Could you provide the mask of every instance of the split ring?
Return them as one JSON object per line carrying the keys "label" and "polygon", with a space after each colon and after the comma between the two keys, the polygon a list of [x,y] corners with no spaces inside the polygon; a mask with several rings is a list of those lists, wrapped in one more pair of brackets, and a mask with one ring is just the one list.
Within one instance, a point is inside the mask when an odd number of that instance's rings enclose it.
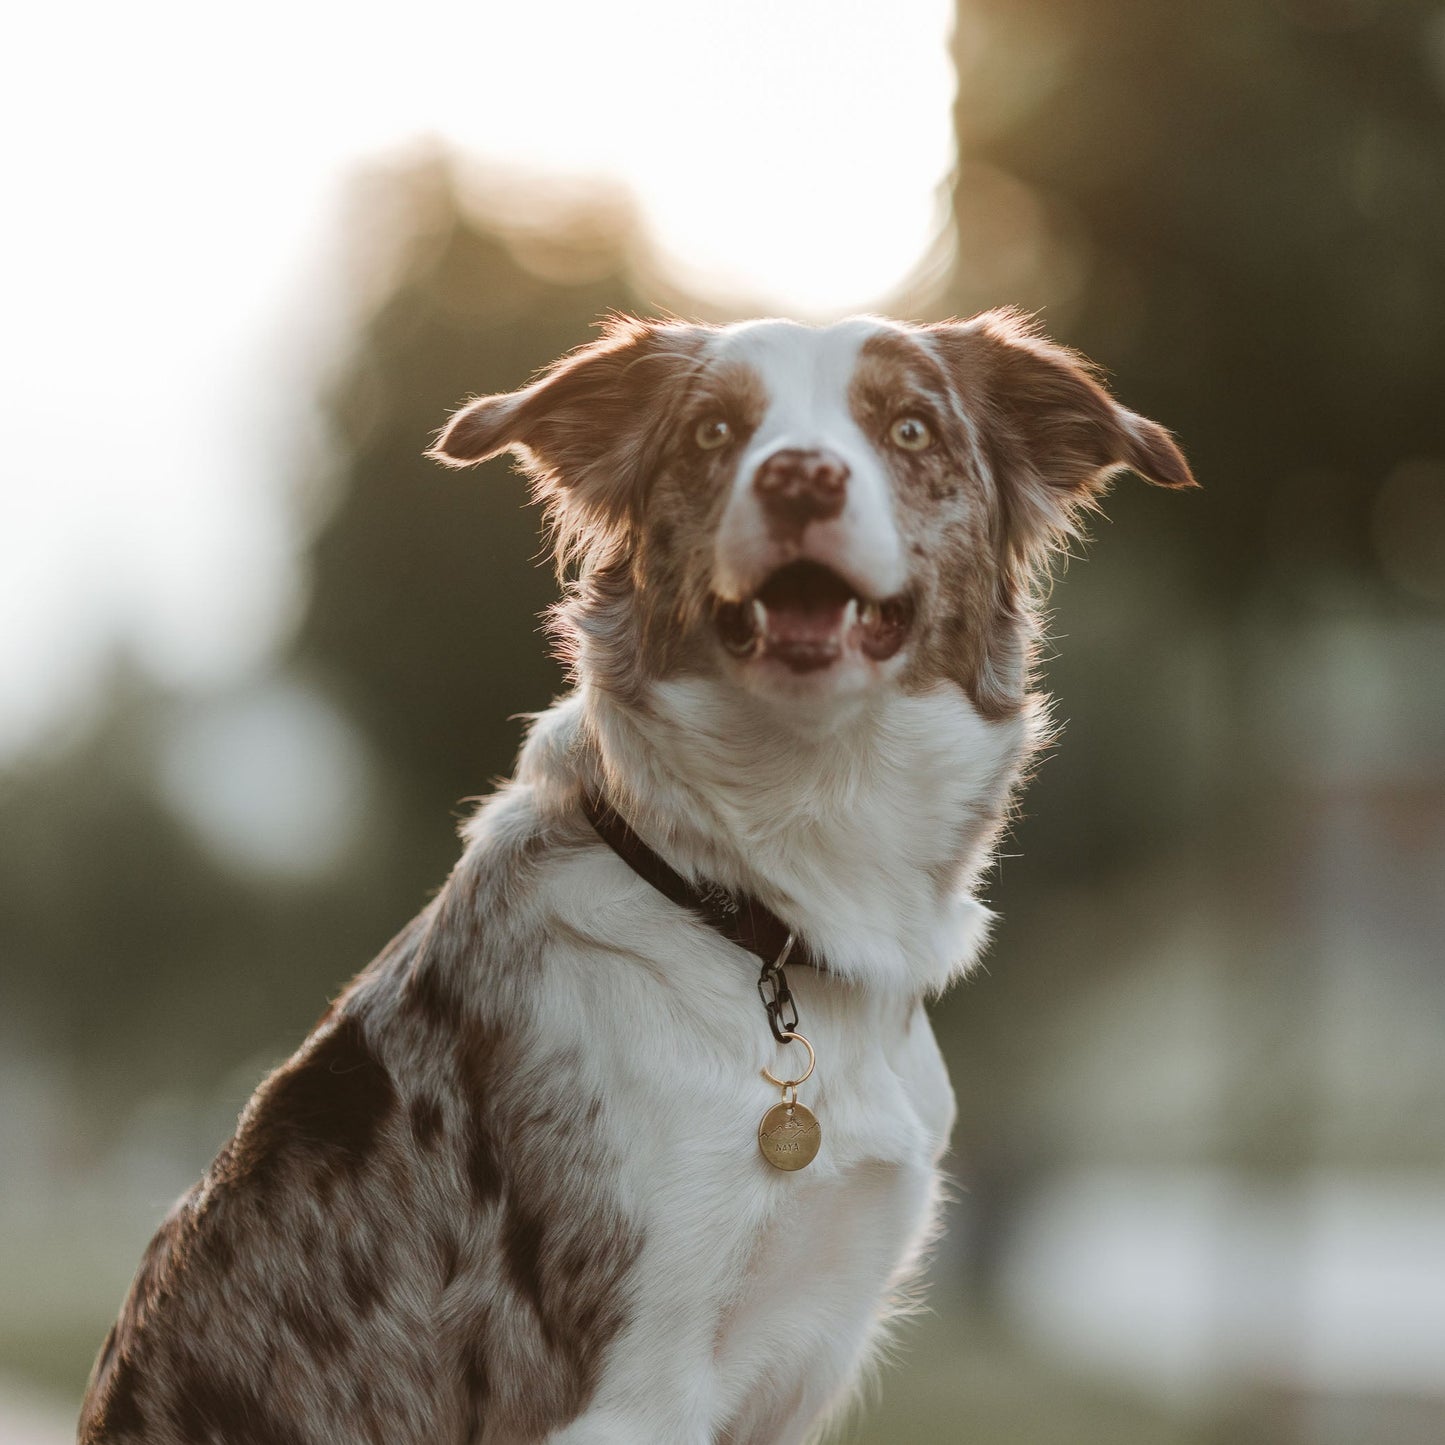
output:
{"label": "split ring", "polygon": [[804,1074],[795,1079],[782,1080],[778,1078],[765,1067],[762,1070],[762,1074],[770,1083],[784,1089],[795,1088],[809,1079],[814,1070],[816,1058],[813,1046],[802,1034],[792,1031],[782,1034],[782,1041],[787,1042],[796,1041],[802,1043],[806,1049],[809,1057],[808,1067]]}

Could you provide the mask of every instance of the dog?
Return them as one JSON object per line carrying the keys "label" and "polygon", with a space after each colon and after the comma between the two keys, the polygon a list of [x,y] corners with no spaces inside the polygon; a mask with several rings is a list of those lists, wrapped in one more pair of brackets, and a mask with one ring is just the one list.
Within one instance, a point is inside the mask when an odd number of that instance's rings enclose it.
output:
{"label": "dog", "polygon": [[955,1103],[924,1007],[980,955],[991,917],[974,895],[1049,720],[1034,679],[1040,581],[1119,469],[1172,489],[1196,485],[1170,434],[1115,402],[1086,363],[1009,310],[932,326],[863,318],[819,328],[774,319],[721,327],[623,317],[517,392],[474,399],[449,420],[430,454],[458,468],[513,451],[534,483],[570,584],[548,624],[575,690],[532,722],[516,773],[465,823],[463,855],[440,894],[339,997],[295,1055],[260,1085],[229,1144],[159,1228],[95,1366],[79,1430],[85,1445],[319,1445],[323,1442],[596,1445],[787,1445],[816,1437],[848,1399],[929,1239]]}

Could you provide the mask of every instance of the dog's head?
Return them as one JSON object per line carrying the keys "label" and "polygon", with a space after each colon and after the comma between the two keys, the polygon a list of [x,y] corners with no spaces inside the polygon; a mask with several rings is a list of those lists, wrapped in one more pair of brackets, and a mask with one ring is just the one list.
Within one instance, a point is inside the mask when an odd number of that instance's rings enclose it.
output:
{"label": "dog's head", "polygon": [[1021,706],[1027,690],[1033,632],[1030,600],[1037,577],[1121,467],[1167,488],[1195,485],[1183,456],[1163,428],[1118,406],[1079,357],[1043,339],[1023,317],[1002,311],[924,328],[866,317],[823,328],[766,320],[721,328],[623,318],[519,392],[475,399],[452,417],[430,455],[452,466],[471,465],[510,449],[520,456],[550,514],[561,556],[582,565],[562,626],[595,681],[638,697],[652,680],[690,674],[716,676],[771,702],[824,705],[890,686],[921,688],[955,680],[984,717],[1001,717]]}

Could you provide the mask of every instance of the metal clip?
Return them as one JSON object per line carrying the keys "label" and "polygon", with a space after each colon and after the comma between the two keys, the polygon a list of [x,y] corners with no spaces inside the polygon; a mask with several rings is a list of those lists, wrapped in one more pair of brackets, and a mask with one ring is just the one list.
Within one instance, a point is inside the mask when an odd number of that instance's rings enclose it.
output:
{"label": "metal clip", "polygon": [[758,991],[775,1037],[779,1042],[787,1042],[798,1026],[799,1018],[796,1004],[786,981],[784,967],[795,945],[795,936],[791,932],[776,960],[764,962],[758,981]]}

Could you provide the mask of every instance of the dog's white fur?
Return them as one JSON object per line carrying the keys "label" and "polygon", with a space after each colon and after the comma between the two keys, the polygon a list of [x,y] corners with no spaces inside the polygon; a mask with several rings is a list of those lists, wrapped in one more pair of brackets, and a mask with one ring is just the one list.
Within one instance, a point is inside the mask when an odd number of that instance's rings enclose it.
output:
{"label": "dog's white fur", "polygon": [[[609,852],[597,849],[550,871],[546,907],[570,926],[570,939],[550,952],[538,1028],[552,1043],[584,1052],[609,1103],[627,1208],[649,1219],[650,1244],[636,1268],[637,1306],[588,1413],[556,1437],[559,1442],[714,1441],[725,1424],[738,1441],[799,1442],[856,1377],[875,1333],[929,1230],[936,1171],[954,1116],[953,1096],[921,1002],[978,952],[988,915],[965,895],[935,902],[921,884],[931,839],[947,837],[979,789],[998,789],[1020,724],[1003,724],[996,740],[955,694],[891,700],[837,735],[802,739],[759,725],[704,686],[677,684],[665,720],[647,731],[613,718],[584,693],[550,716],[524,757],[518,786],[555,786],[556,772],[533,749],[566,755],[576,730],[600,723],[611,778],[686,777],[685,787],[654,789],[643,828],[686,811],[686,827],[713,841],[692,858],[671,849],[674,864],[713,877],[769,872],[810,907],[797,921],[826,951],[829,977],[794,968],[790,979],[819,1065],[803,1096],[824,1123],[824,1150],[806,1171],[787,1175],[768,1168],[751,1144],[759,1117],[778,1097],[760,1072],[789,1066],[762,1019],[752,970],[736,949],[682,913]],[[472,827],[472,846],[486,846],[490,809]],[[769,798],[767,810],[747,806],[754,791]]]}
{"label": "dog's white fur", "polygon": [[[1164,486],[1193,484],[1163,429],[1119,409],[1074,359],[1004,313],[926,330],[866,319],[818,330],[775,321],[722,329],[627,323],[514,396],[483,398],[457,414],[434,454],[458,466],[510,449],[524,456],[582,573],[563,616],[577,690],[534,722],[515,777],[467,823],[465,856],[439,900],[345,994],[305,1049],[259,1091],[233,1144],[159,1235],[97,1369],[81,1438],[103,1442],[189,1439],[196,1419],[261,1421],[273,1311],[311,1351],[287,1366],[294,1438],[323,1439],[337,1399],[353,1400],[356,1431],[484,1444],[543,1439],[559,1445],[795,1445],[815,1435],[849,1396],[930,1234],[955,1103],[924,1009],[982,950],[991,918],[975,896],[1023,769],[1044,733],[1044,703],[1028,692],[1032,577],[1113,468],[1127,464]],[[759,1003],[756,960],[650,886],[595,836],[580,812],[585,792],[602,793],[674,868],[697,881],[758,897],[802,937],[827,970],[791,967],[790,982],[818,1064],[801,1097],[822,1122],[822,1152],[801,1172],[777,1172],[759,1156],[755,1131],[797,1049],[775,1043]],[[845,581],[864,605],[839,623],[833,661],[802,666],[765,631],[743,649],[717,619],[799,560]],[[843,505],[784,522],[754,481],[782,448],[825,454],[847,471]],[[311,1221],[316,1188],[351,1209],[302,1260],[280,1209]],[[699,405],[733,419],[730,449],[688,448]],[[888,450],[899,417],[930,417],[935,446]],[[352,1387],[400,1347],[385,1396]],[[397,1175],[410,1178],[415,1220],[397,1207]]]}
{"label": "dog's white fur", "polygon": [[[803,697],[786,685],[772,698],[722,675],[658,681],[643,711],[589,687],[585,645],[579,691],[541,720],[519,768],[518,786],[575,788],[567,761],[583,733],[595,742],[606,793],[683,874],[793,902],[789,919],[828,962],[827,977],[794,967],[790,980],[819,1063],[803,1097],[823,1121],[824,1149],[806,1172],[773,1171],[749,1145],[758,1118],[778,1097],[760,1071],[790,1064],[765,1027],[748,958],[684,914],[603,848],[551,871],[549,905],[576,933],[550,956],[540,1029],[588,1055],[626,1166],[622,1190],[654,1232],[637,1270],[637,1307],[588,1412],[555,1437],[556,1445],[713,1441],[802,1442],[847,1395],[932,1230],[939,1165],[956,1111],[950,1084],[922,1005],[974,962],[986,939],[990,915],[969,890],[988,862],[997,818],[1041,727],[1036,705],[988,723],[953,681],[910,696],[893,685],[899,659],[879,667],[851,657]],[[783,559],[770,543],[750,478],[780,447],[828,447],[851,466],[847,506],[837,521],[812,530],[806,551],[882,597],[907,583],[887,470],[849,408],[848,389],[862,343],[877,327],[867,320],[821,332],[770,321],[721,335],[717,352],[745,363],[765,384],[769,408],[741,456],[715,545],[717,587],[748,593]],[[471,846],[486,846],[489,809],[468,829]],[[977,849],[960,858],[959,839],[973,836]]]}
{"label": "dog's white fur", "polygon": [[[770,537],[752,479],[760,465],[778,450],[828,448],[850,466],[846,505],[838,519],[813,524],[809,543],[845,575],[879,598],[903,590],[908,580],[888,476],[875,448],[848,407],[848,389],[862,347],[876,325],[862,318],[829,329],[827,346],[817,345],[817,334],[780,320],[755,322],[725,332],[715,348],[718,359],[737,359],[761,379],[768,398],[768,408],[739,457],[731,493],[718,531],[715,552],[715,575],[719,592],[741,594],[752,592],[767,574],[789,558]],[[838,678],[832,678],[829,690],[838,691]]]}
{"label": "dog's white fur", "polygon": [[[744,1144],[775,1095],[760,1070],[786,1067],[760,1019],[753,972],[730,944],[710,935],[603,849],[553,870],[552,906],[586,942],[558,948],[550,963],[567,981],[543,988],[546,1032],[590,1054],[626,1166],[623,1194],[656,1231],[637,1268],[638,1305],[588,1412],[556,1437],[557,1445],[660,1441],[801,1442],[846,1395],[931,1230],[938,1175],[955,1111],[949,1082],[922,1005],[973,963],[986,939],[990,916],[970,891],[988,862],[1008,796],[1043,729],[1037,700],[998,720],[984,720],[959,683],[942,679],[920,692],[898,687],[902,656],[877,665],[854,653],[801,686],[764,668],[656,681],[640,709],[592,687],[585,641],[579,657],[580,690],[545,719],[523,759],[518,784],[554,787],[579,734],[592,741],[604,790],[638,830],[684,874],[790,904],[789,919],[829,965],[825,976],[794,968],[793,988],[819,1063],[805,1097],[824,1123],[824,1149],[804,1173],[777,1173]],[[708,360],[743,364],[763,385],[767,408],[741,450],[715,536],[713,586],[722,595],[748,595],[778,566],[799,554],[827,564],[875,598],[903,589],[910,577],[888,469],[850,403],[861,348],[880,324],[865,318],[821,331],[773,321],[727,329],[710,340]],[[828,449],[850,468],[846,507],[787,551],[772,537],[751,479],[779,448]],[[485,839],[485,812],[471,842]]]}

